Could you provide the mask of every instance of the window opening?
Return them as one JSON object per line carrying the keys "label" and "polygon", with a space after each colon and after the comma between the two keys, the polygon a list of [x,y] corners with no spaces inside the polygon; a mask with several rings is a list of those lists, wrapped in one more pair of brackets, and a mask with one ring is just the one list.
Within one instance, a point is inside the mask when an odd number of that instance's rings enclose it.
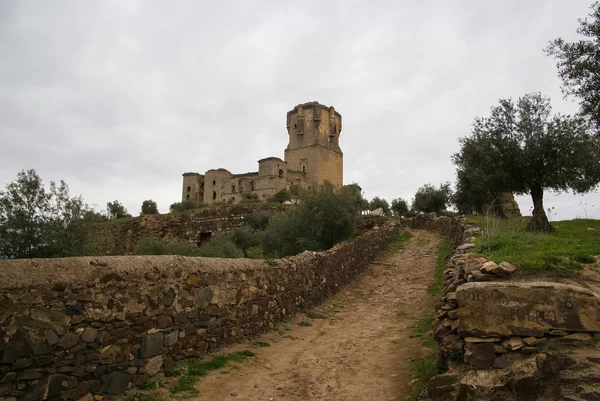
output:
{"label": "window opening", "polygon": [[191,190],[191,186],[187,186],[187,192],[190,192]]}
{"label": "window opening", "polygon": [[283,178],[284,176],[284,172],[281,168],[279,171],[279,178]]}
{"label": "window opening", "polygon": [[213,191],[213,194],[212,199],[215,200],[216,200],[217,196],[216,191]]}

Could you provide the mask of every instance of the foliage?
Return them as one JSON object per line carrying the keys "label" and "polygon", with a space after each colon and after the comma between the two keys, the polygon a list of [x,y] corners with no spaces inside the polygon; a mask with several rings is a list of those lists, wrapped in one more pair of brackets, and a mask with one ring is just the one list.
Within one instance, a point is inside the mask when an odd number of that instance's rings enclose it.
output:
{"label": "foliage", "polygon": [[409,211],[409,208],[407,202],[402,198],[397,198],[392,200],[390,209],[392,210],[395,216],[401,216],[406,217]]}
{"label": "foliage", "polygon": [[362,191],[359,185],[355,183],[351,184],[345,185],[340,189],[340,193],[344,196],[352,199],[359,211],[368,210],[369,208],[369,201],[363,197]]}
{"label": "foliage", "polygon": [[[540,235],[535,235],[525,230],[526,223],[525,219],[511,220],[502,220],[496,219],[492,222],[484,223],[491,227],[481,238],[477,238],[475,251],[484,254],[497,263],[505,261],[520,267],[526,273],[536,274],[543,273],[565,277],[571,276],[581,269],[580,263],[588,263],[592,261],[592,255],[600,254],[600,220],[580,219],[565,221],[558,221],[554,223],[556,231],[552,233]],[[469,221],[480,222],[484,219],[470,217]]]}
{"label": "foliage", "polygon": [[491,211],[499,217],[503,217],[500,201],[502,194],[493,191],[486,187],[486,176],[481,176],[482,172],[480,170],[469,168],[466,166],[461,166],[457,169],[456,176],[457,174],[456,189],[451,199],[457,210],[462,214],[483,214]]}
{"label": "foliage", "polygon": [[201,202],[199,202],[191,200],[184,200],[186,201],[178,202],[171,204],[169,209],[171,214],[172,213],[177,213],[182,212],[187,210],[198,209],[206,206]]}
{"label": "foliage", "polygon": [[398,236],[388,244],[382,254],[383,257],[391,256],[400,250],[403,249],[412,236],[411,232],[405,231]]}
{"label": "foliage", "polygon": [[577,32],[582,38],[574,42],[568,42],[561,38],[553,40],[545,50],[548,55],[557,59],[558,74],[563,83],[562,91],[565,95],[575,97],[579,99],[581,113],[590,119],[596,128],[600,128],[600,83],[600,45],[600,2],[595,2],[591,7],[591,12],[586,19],[579,19],[579,25]]}
{"label": "foliage", "polygon": [[433,185],[427,184],[419,188],[415,194],[412,204],[412,208],[416,211],[426,213],[434,212],[440,214],[444,214],[449,206],[452,193],[449,182],[442,184],[436,189]]}
{"label": "foliage", "polygon": [[379,208],[382,208],[385,215],[389,215],[391,210],[390,207],[389,203],[385,199],[378,197],[374,197],[369,203],[369,210],[373,211]]}
{"label": "foliage", "polygon": [[251,230],[256,231],[261,231],[265,229],[268,225],[269,221],[273,214],[271,212],[263,211],[258,211],[249,214],[245,216],[245,223],[249,226]]}
{"label": "foliage", "polygon": [[171,255],[194,256],[229,258],[239,258],[243,256],[242,250],[238,249],[231,239],[226,237],[218,236],[206,244],[200,247],[180,239],[173,239],[169,240],[162,238],[143,238],[139,240],[134,249],[134,254],[139,255]]}
{"label": "foliage", "polygon": [[453,156],[453,161],[459,170],[479,181],[479,185],[494,193],[511,192],[518,194],[529,193],[532,197],[534,206],[533,215],[529,228],[533,231],[552,231],[543,206],[543,191],[549,189],[559,192],[571,189],[577,193],[585,193],[595,188],[600,181],[600,136],[595,136],[587,131],[587,125],[582,118],[559,115],[551,116],[550,100],[539,93],[531,93],[519,98],[516,104],[510,99],[501,99],[498,106],[492,107],[489,117],[475,119],[471,136],[460,139],[461,151]]}
{"label": "foliage", "polygon": [[259,239],[256,234],[250,231],[250,228],[244,227],[236,230],[232,233],[231,238],[232,242],[240,249],[241,249],[245,258],[249,257],[248,256],[248,249],[255,246],[259,244]]}
{"label": "foliage", "polygon": [[292,197],[291,192],[286,189],[282,189],[273,195],[267,198],[268,203],[269,202],[278,203],[283,203],[287,201],[291,201]]}
{"label": "foliage", "polygon": [[15,181],[6,185],[5,190],[0,192],[0,258],[55,257],[81,255],[84,251],[83,246],[87,223],[101,218],[98,214],[90,210],[81,197],[70,197],[68,185],[62,180],[58,186],[53,182],[50,183],[50,190],[46,190],[41,179],[35,170],[31,169],[19,172]]}
{"label": "foliage", "polygon": [[292,210],[278,214],[272,217],[262,236],[262,246],[266,254],[274,256],[283,256],[292,255],[305,250],[321,250],[328,249],[337,243],[353,236],[355,231],[359,215],[359,207],[355,198],[344,191],[336,191],[331,182],[327,182],[302,195],[299,202]]}
{"label": "foliage", "polygon": [[157,203],[154,201],[150,199],[151,200],[147,200],[143,201],[141,208],[141,215],[145,215],[158,214],[159,212],[158,213]]}
{"label": "foliage", "polygon": [[113,220],[118,219],[130,217],[133,217],[127,211],[127,209],[117,200],[113,201],[115,202],[107,202],[107,214],[109,218]]}
{"label": "foliage", "polygon": [[164,398],[156,397],[151,395],[138,393],[129,393],[131,394],[127,394],[123,397],[123,401],[165,401]]}
{"label": "foliage", "polygon": [[244,196],[244,197],[241,201],[240,199],[240,203],[260,203],[261,201],[258,196],[257,194],[248,194]]}

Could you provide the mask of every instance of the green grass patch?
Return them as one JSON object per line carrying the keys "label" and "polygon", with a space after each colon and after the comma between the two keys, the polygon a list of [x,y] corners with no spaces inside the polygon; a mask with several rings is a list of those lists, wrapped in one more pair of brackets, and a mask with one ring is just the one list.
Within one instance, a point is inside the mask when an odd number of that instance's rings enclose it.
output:
{"label": "green grass patch", "polygon": [[312,326],[312,324],[306,321],[302,321],[298,323],[299,326],[304,327],[308,327]]}
{"label": "green grass patch", "polygon": [[138,387],[142,390],[152,390],[167,386],[167,385],[166,381],[162,380],[153,380],[146,378]]}
{"label": "green grass patch", "polygon": [[526,218],[510,220],[488,219],[482,216],[471,216],[467,219],[474,222],[479,221],[486,231],[483,237],[476,239],[475,252],[482,253],[498,264],[503,261],[511,263],[521,268],[527,274],[541,273],[555,275],[561,277],[571,277],[584,267],[580,263],[595,263],[593,256],[600,254],[600,220],[580,219],[552,222],[555,232],[550,234],[537,234],[526,231]]}
{"label": "green grass patch", "polygon": [[437,367],[437,360],[436,355],[429,355],[422,358],[419,358],[413,361],[412,371],[413,387],[410,395],[405,398],[405,401],[417,401],[419,398],[419,393],[422,387],[434,376],[440,373]]}
{"label": "green grass patch", "polygon": [[271,346],[270,343],[261,341],[256,341],[252,343],[252,346],[255,347],[259,348],[260,347],[269,347]]}
{"label": "green grass patch", "polygon": [[[246,350],[224,355],[217,355],[206,361],[200,360],[189,361],[181,367],[169,372],[168,376],[180,376],[177,383],[169,390],[173,394],[177,394],[185,392],[194,397],[198,393],[195,387],[200,377],[206,376],[210,371],[222,369],[231,362],[235,362],[239,363],[244,361],[250,357],[255,356],[253,352]],[[236,366],[230,366],[233,370]]]}
{"label": "green grass patch", "polygon": [[404,232],[397,237],[389,243],[383,252],[383,257],[390,256],[403,248],[413,235],[407,232]]}
{"label": "green grass patch", "polygon": [[444,284],[444,271],[446,268],[446,264],[448,259],[452,254],[454,250],[453,246],[445,239],[441,239],[438,249],[436,262],[435,275],[434,283],[429,286],[428,289],[429,293],[435,298],[437,299],[441,297]]}
{"label": "green grass patch", "polygon": [[124,396],[123,395],[122,401],[166,401],[164,400],[166,399],[146,394],[135,393],[131,393]]}

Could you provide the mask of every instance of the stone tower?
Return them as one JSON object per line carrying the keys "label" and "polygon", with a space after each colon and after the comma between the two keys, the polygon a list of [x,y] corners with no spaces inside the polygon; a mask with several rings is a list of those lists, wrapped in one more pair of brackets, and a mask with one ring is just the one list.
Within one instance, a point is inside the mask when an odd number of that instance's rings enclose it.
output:
{"label": "stone tower", "polygon": [[317,102],[310,102],[296,106],[287,113],[287,127],[289,138],[289,142],[285,152],[285,159],[288,169],[305,173],[311,185],[321,184],[327,179],[335,186],[339,188],[343,185],[343,154],[339,146],[339,138],[342,126],[342,117],[333,107],[328,107]]}

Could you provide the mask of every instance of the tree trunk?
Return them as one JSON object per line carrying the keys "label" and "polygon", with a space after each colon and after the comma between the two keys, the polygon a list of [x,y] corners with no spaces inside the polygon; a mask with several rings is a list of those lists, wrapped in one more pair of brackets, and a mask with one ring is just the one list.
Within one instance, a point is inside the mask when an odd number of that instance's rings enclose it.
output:
{"label": "tree trunk", "polygon": [[541,232],[545,233],[554,232],[555,230],[550,224],[544,209],[543,202],[543,189],[539,188],[531,188],[531,194],[532,198],[534,207],[533,211],[532,218],[528,226],[529,231],[537,232]]}

